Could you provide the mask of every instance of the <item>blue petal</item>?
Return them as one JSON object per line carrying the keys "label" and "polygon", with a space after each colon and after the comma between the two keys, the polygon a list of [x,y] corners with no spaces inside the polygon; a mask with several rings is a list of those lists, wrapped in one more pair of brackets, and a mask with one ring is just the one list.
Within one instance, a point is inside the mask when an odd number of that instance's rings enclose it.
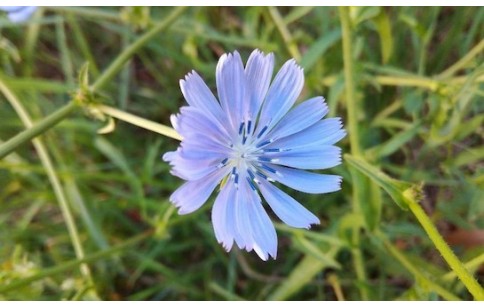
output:
{"label": "blue petal", "polygon": [[259,188],[264,198],[278,217],[285,223],[293,227],[309,229],[311,224],[319,224],[319,219],[298,202],[288,195],[265,180],[261,179],[261,182]]}
{"label": "blue petal", "polygon": [[25,8],[25,6],[0,6],[0,10],[7,12],[10,12],[22,10],[22,8]]}
{"label": "blue petal", "polygon": [[241,241],[237,241],[237,245],[242,249],[246,249],[247,251],[251,251],[254,245],[253,232],[251,226],[251,222],[252,216],[249,210],[249,205],[252,201],[250,197],[251,192],[248,192],[243,186],[243,181],[236,191],[236,195],[233,204],[229,204],[226,206],[233,206],[235,210],[235,230],[240,236]]}
{"label": "blue petal", "polygon": [[4,6],[5,7],[0,7],[0,9],[1,9],[8,12],[8,17],[12,23],[20,23],[28,20],[35,11],[36,11],[37,7],[35,6],[22,6],[20,7],[16,6],[12,7],[8,7]]}
{"label": "blue petal", "polygon": [[176,129],[179,134],[185,138],[191,135],[197,134],[210,139],[215,140],[222,144],[228,144],[231,138],[223,125],[214,119],[209,118],[210,115],[194,107],[181,107],[181,113],[177,116],[176,125]]}
{"label": "blue petal", "polygon": [[319,174],[302,170],[269,164],[270,168],[274,169],[277,173],[268,172],[262,168],[261,170],[266,176],[270,177],[287,186],[302,192],[317,194],[327,193],[337,191],[341,189],[341,185],[342,177],[334,175]]}
{"label": "blue petal", "polygon": [[223,109],[228,119],[230,120],[233,133],[237,133],[238,128],[243,119],[244,109],[248,102],[246,101],[248,98],[246,94],[246,79],[243,64],[239,54],[236,50],[233,54],[224,54],[219,61],[216,70],[216,79],[218,95]]}
{"label": "blue petal", "polygon": [[276,76],[269,90],[265,101],[262,107],[257,133],[261,131],[264,126],[268,125],[268,131],[285,115],[295,102],[303,87],[304,81],[303,69],[297,65],[295,61],[291,59],[284,64]]}
{"label": "blue petal", "polygon": [[230,152],[229,148],[223,146],[210,139],[197,136],[195,137],[189,137],[184,139],[181,143],[180,157],[181,156],[186,159],[196,160],[197,159],[207,160],[212,159],[223,159],[229,156]]}
{"label": "blue petal", "polygon": [[313,125],[323,118],[328,112],[328,107],[324,101],[324,97],[315,97],[301,103],[284,116],[281,120],[267,136],[266,139],[279,139],[301,131]]}
{"label": "blue petal", "polygon": [[214,205],[212,209],[212,223],[217,241],[228,251],[230,250],[233,245],[234,239],[234,234],[235,218],[232,203],[234,199],[235,195],[235,189],[231,183],[226,183],[217,197],[215,201]]}
{"label": "blue petal", "polygon": [[275,153],[274,155],[266,155],[263,160],[270,160],[270,162],[280,165],[284,165],[290,167],[302,169],[324,169],[333,167],[339,165],[341,162],[341,149],[338,147],[330,145],[321,145],[317,144],[284,152]]}
{"label": "blue petal", "polygon": [[342,139],[346,135],[346,131],[342,127],[341,118],[329,118],[318,122],[310,127],[297,133],[281,139],[277,140],[265,147],[269,148],[290,149],[295,149],[303,147],[306,147],[318,144],[322,144],[331,145]]}
{"label": "blue petal", "polygon": [[206,202],[217,185],[226,174],[226,170],[220,169],[207,176],[195,181],[187,181],[174,192],[170,197],[170,201],[179,209],[178,213],[181,215],[190,213],[198,209]]}
{"label": "blue petal", "polygon": [[220,105],[213,94],[200,76],[194,71],[193,71],[185,76],[185,80],[180,80],[180,87],[183,94],[188,104],[206,113],[208,118],[214,119],[220,123],[224,123],[225,117]]}
{"label": "blue petal", "polygon": [[168,152],[163,155],[163,160],[170,163],[171,167],[172,165],[171,173],[185,180],[197,180],[207,175],[217,169],[221,161],[220,159],[209,159],[205,160],[199,159],[193,160],[187,159],[181,156],[181,152],[180,148],[175,152]]}
{"label": "blue petal", "polygon": [[270,255],[274,260],[277,256],[277,235],[273,224],[268,215],[262,206],[260,196],[246,184],[243,184],[240,191],[249,197],[245,208],[250,218],[250,224],[253,240],[253,248],[262,260],[266,261]]}
{"label": "blue petal", "polygon": [[250,100],[248,114],[250,119],[254,120],[257,116],[263,101],[266,96],[269,87],[273,72],[274,62],[274,55],[271,53],[265,56],[263,53],[258,50],[254,50],[251,54],[246,64],[245,72]]}

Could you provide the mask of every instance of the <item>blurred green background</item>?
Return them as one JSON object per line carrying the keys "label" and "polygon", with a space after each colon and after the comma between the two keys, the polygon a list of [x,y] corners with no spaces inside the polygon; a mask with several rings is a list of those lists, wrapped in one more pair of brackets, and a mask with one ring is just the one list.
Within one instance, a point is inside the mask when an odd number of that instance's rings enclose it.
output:
{"label": "blurred green background", "polygon": [[[320,218],[322,223],[308,231],[293,229],[277,223],[279,241],[278,258],[264,263],[253,253],[233,249],[229,254],[216,242],[210,220],[211,201],[195,213],[179,217],[167,198],[182,182],[169,173],[169,166],[161,160],[162,153],[177,148],[177,141],[117,120],[115,130],[108,134],[96,133],[107,124],[80,109],[38,139],[52,166],[39,158],[40,152],[28,142],[0,162],[0,300],[71,300],[92,299],[115,300],[220,300],[224,299],[373,300],[417,299],[473,299],[445,263],[410,211],[402,211],[389,196],[367,180],[360,200],[360,210],[354,210],[353,181],[347,162],[327,172],[344,176],[342,191],[325,195],[311,195],[285,189]],[[358,138],[365,159],[395,178],[423,185],[424,198],[421,204],[448,243],[482,285],[484,278],[484,98],[484,7],[383,8],[349,8],[352,71],[355,87]],[[178,83],[192,68],[199,72],[211,88],[215,91],[215,66],[221,54],[238,49],[245,61],[254,48],[275,54],[277,70],[287,59],[295,58],[304,69],[306,81],[300,100],[323,94],[331,109],[330,116],[340,116],[347,125],[342,29],[338,8],[312,7],[215,7],[186,9],[170,26],[145,44],[114,79],[98,92],[100,102],[169,126],[169,116],[185,104]],[[35,122],[64,106],[78,87],[77,75],[84,62],[89,62],[90,81],[96,80],[107,66],[138,37],[168,16],[174,8],[48,8],[42,8],[25,24],[11,24],[4,13],[0,15],[0,144],[26,128],[17,113],[22,106]],[[338,144],[349,153],[349,137]],[[52,184],[48,174],[54,172],[60,182]]]}

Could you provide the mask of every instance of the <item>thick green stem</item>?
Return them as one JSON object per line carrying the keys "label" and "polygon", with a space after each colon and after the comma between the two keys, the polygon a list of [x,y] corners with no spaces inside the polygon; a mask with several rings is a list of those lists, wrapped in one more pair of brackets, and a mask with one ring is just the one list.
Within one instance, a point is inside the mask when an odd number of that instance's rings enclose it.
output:
{"label": "thick green stem", "polygon": [[[38,136],[47,130],[55,125],[66,117],[76,109],[77,105],[76,103],[71,101],[69,103],[50,115],[44,118],[36,124],[21,132],[1,145],[0,146],[0,159],[12,152],[19,146],[25,143]],[[3,87],[3,83],[0,85]]]}
{"label": "thick green stem", "polygon": [[434,225],[418,203],[415,202],[412,197],[407,197],[407,202],[410,209],[424,229],[431,240],[442,256],[476,300],[480,301],[484,300],[484,290],[467,270],[441,236]]}
{"label": "thick green stem", "polygon": [[105,114],[121,120],[132,124],[160,134],[174,139],[182,140],[182,138],[173,128],[151,121],[117,109],[104,105],[96,106],[96,108]]}
{"label": "thick green stem", "polygon": [[126,62],[142,47],[157,34],[172,25],[172,24],[186,9],[186,7],[177,7],[161,22],[153,27],[153,28],[144,34],[125,49],[123,51],[110,65],[102,74],[91,87],[91,90],[94,92],[100,89],[116,75],[123,67]]}
{"label": "thick green stem", "polygon": [[[356,156],[361,156],[361,151],[359,143],[356,109],[356,101],[354,89],[353,76],[352,38],[351,37],[350,23],[348,9],[340,7],[339,9],[342,32],[344,67],[345,88],[346,96],[346,107],[347,107],[349,135],[351,149],[351,153]],[[361,300],[369,300],[366,284],[366,274],[360,247],[359,248],[360,238],[360,230],[358,226],[353,227],[352,241],[354,245],[352,249],[353,262],[357,277],[360,283],[358,285],[360,292]],[[356,170],[352,170],[351,173],[353,180],[353,185],[352,200],[353,212],[358,215],[362,216],[360,200],[361,191],[362,187],[359,185],[361,177],[357,174]]]}

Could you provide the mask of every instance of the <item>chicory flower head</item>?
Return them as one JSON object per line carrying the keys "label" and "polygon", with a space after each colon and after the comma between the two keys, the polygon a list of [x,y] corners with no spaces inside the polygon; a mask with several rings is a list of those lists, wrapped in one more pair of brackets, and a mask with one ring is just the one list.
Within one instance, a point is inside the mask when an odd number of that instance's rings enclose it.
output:
{"label": "chicory flower head", "polygon": [[323,97],[315,97],[293,106],[303,87],[304,81],[303,71],[292,58],[284,64],[271,83],[274,64],[274,55],[254,50],[250,56],[245,67],[238,52],[222,55],[216,69],[218,101],[195,70],[186,75],[185,79],[180,81],[181,90],[189,105],[180,108],[180,113],[171,117],[173,127],[184,138],[176,152],[168,152],[162,158],[172,166],[171,173],[187,181],[171,195],[170,200],[179,210],[179,214],[188,214],[200,208],[220,183],[220,190],[212,209],[212,223],[217,240],[228,252],[235,242],[239,247],[249,251],[254,250],[262,260],[277,256],[277,237],[274,226],[262,205],[262,196],[273,211],[284,223],[297,228],[308,228],[320,220],[297,201],[274,185],[278,182],[299,191],[315,194],[332,192],[340,189],[341,177],[310,172],[304,169],[326,169],[341,164],[341,148],[332,145],[347,135],[339,118],[321,119],[329,112]]}
{"label": "chicory flower head", "polygon": [[7,15],[10,21],[14,23],[20,23],[28,20],[31,16],[37,9],[37,7],[35,6],[0,6],[0,10],[3,11],[7,12]]}

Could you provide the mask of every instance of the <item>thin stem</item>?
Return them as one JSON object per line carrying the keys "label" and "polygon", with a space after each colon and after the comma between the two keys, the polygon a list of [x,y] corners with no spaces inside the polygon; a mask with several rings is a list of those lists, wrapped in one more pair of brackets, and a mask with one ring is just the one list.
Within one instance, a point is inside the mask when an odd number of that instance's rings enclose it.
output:
{"label": "thin stem", "polygon": [[348,8],[344,7],[339,9],[342,31],[343,54],[344,60],[344,74],[346,99],[348,118],[349,136],[351,148],[351,153],[356,156],[361,155],[361,151],[359,141],[357,113],[355,91],[354,93],[353,70],[352,41]]}
{"label": "thin stem", "polygon": [[[43,143],[39,138],[31,140],[34,146],[44,167],[57,199],[64,219],[66,224],[71,241],[78,259],[84,258],[85,254],[81,242],[76,224],[68,204],[67,199],[48,152]],[[17,113],[25,126],[30,129],[33,127],[32,121],[26,110],[23,107],[13,93],[4,84],[0,79],[0,90],[5,96]],[[80,264],[80,272],[85,276],[91,286],[94,286],[94,284],[89,267],[85,264]]]}
{"label": "thin stem", "polygon": [[145,239],[151,235],[153,231],[149,230],[150,231],[145,232],[122,243],[109,249],[99,251],[90,255],[89,255],[82,259],[72,260],[58,266],[52,267],[42,271],[32,276],[28,277],[24,279],[18,280],[6,285],[5,284],[0,286],[0,293],[2,293],[22,287],[26,286],[30,284],[35,281],[48,277],[64,273],[69,270],[81,264],[85,264],[96,261],[105,257],[109,256],[113,254],[137,243]]}
{"label": "thin stem", "polygon": [[[353,75],[352,41],[348,8],[339,7],[339,11],[342,30],[345,87],[349,133],[351,153],[356,156],[361,156],[361,151],[359,142],[357,116],[356,115],[356,101],[354,89]],[[358,286],[362,300],[368,300],[369,298],[366,286],[366,274],[360,247],[359,248],[360,238],[360,233],[359,226],[355,226],[352,231],[352,236],[353,246],[351,250],[353,258],[353,262],[359,283]],[[351,173],[353,180],[352,205],[354,214],[362,216],[360,201],[361,191],[364,188],[359,185],[361,177],[356,171],[352,169]]]}
{"label": "thin stem", "polygon": [[408,77],[386,76],[374,76],[374,80],[381,85],[398,86],[402,86],[419,87],[428,89],[434,92],[438,87],[438,82],[431,79],[420,77]]}
{"label": "thin stem", "polygon": [[473,58],[481,53],[484,49],[484,39],[483,39],[463,57],[458,61],[454,64],[437,76],[440,78],[444,78],[449,77],[456,73],[458,71],[466,66]]}
{"label": "thin stem", "polygon": [[[163,22],[159,23],[133,43],[120,54],[102,74],[91,87],[92,92],[98,90],[104,86],[109,81],[121,70],[124,64],[131,58],[134,53],[151,39],[159,32],[170,26],[173,22],[187,7],[177,7],[164,20]],[[21,132],[0,146],[0,159],[4,157],[14,150],[19,146],[37,136],[58,123],[73,111],[77,105],[75,102],[70,102],[65,106],[39,122],[28,129]],[[166,135],[176,139],[181,138],[176,134]]]}
{"label": "thin stem", "polygon": [[57,6],[55,7],[44,7],[51,11],[62,13],[67,13],[72,14],[79,15],[97,20],[109,21],[113,22],[117,22],[119,23],[123,21],[119,13],[115,12],[111,12],[106,10],[78,7]]}
{"label": "thin stem", "polygon": [[285,44],[288,50],[291,55],[295,60],[299,61],[301,60],[301,56],[296,44],[294,42],[293,38],[286,25],[285,22],[276,7],[268,7],[269,13],[275,24],[282,37]]}
{"label": "thin stem", "polygon": [[169,27],[187,8],[185,7],[177,7],[161,22],[156,25],[150,30],[144,34],[130,45],[122,51],[122,52],[110,65],[102,74],[91,87],[91,90],[94,92],[100,89],[116,75],[123,67],[126,62],[142,47],[150,40],[161,31],[162,31]]}
{"label": "thin stem", "polygon": [[476,300],[484,301],[484,290],[470,273],[466,269],[438,232],[435,226],[419,204],[415,202],[412,198],[407,197],[407,202],[410,209],[424,229],[429,237],[432,241],[450,267],[456,274]]}
{"label": "thin stem", "polygon": [[[1,145],[0,146],[0,159],[12,152],[18,147],[23,144],[38,136],[47,130],[55,125],[66,117],[76,109],[77,105],[76,103],[71,101],[66,105],[61,108],[25,130],[21,132]],[[0,79],[0,86],[4,94],[6,88],[4,83]]]}
{"label": "thin stem", "polygon": [[171,138],[179,140],[182,140],[182,138],[173,128],[151,121],[117,109],[104,105],[100,105],[95,107],[101,111],[105,114],[124,121],[132,124],[152,131]]}
{"label": "thin stem", "polygon": [[329,275],[328,280],[334,291],[336,297],[338,301],[345,301],[345,300],[341,286],[339,282],[339,280],[335,273],[333,273]]}

